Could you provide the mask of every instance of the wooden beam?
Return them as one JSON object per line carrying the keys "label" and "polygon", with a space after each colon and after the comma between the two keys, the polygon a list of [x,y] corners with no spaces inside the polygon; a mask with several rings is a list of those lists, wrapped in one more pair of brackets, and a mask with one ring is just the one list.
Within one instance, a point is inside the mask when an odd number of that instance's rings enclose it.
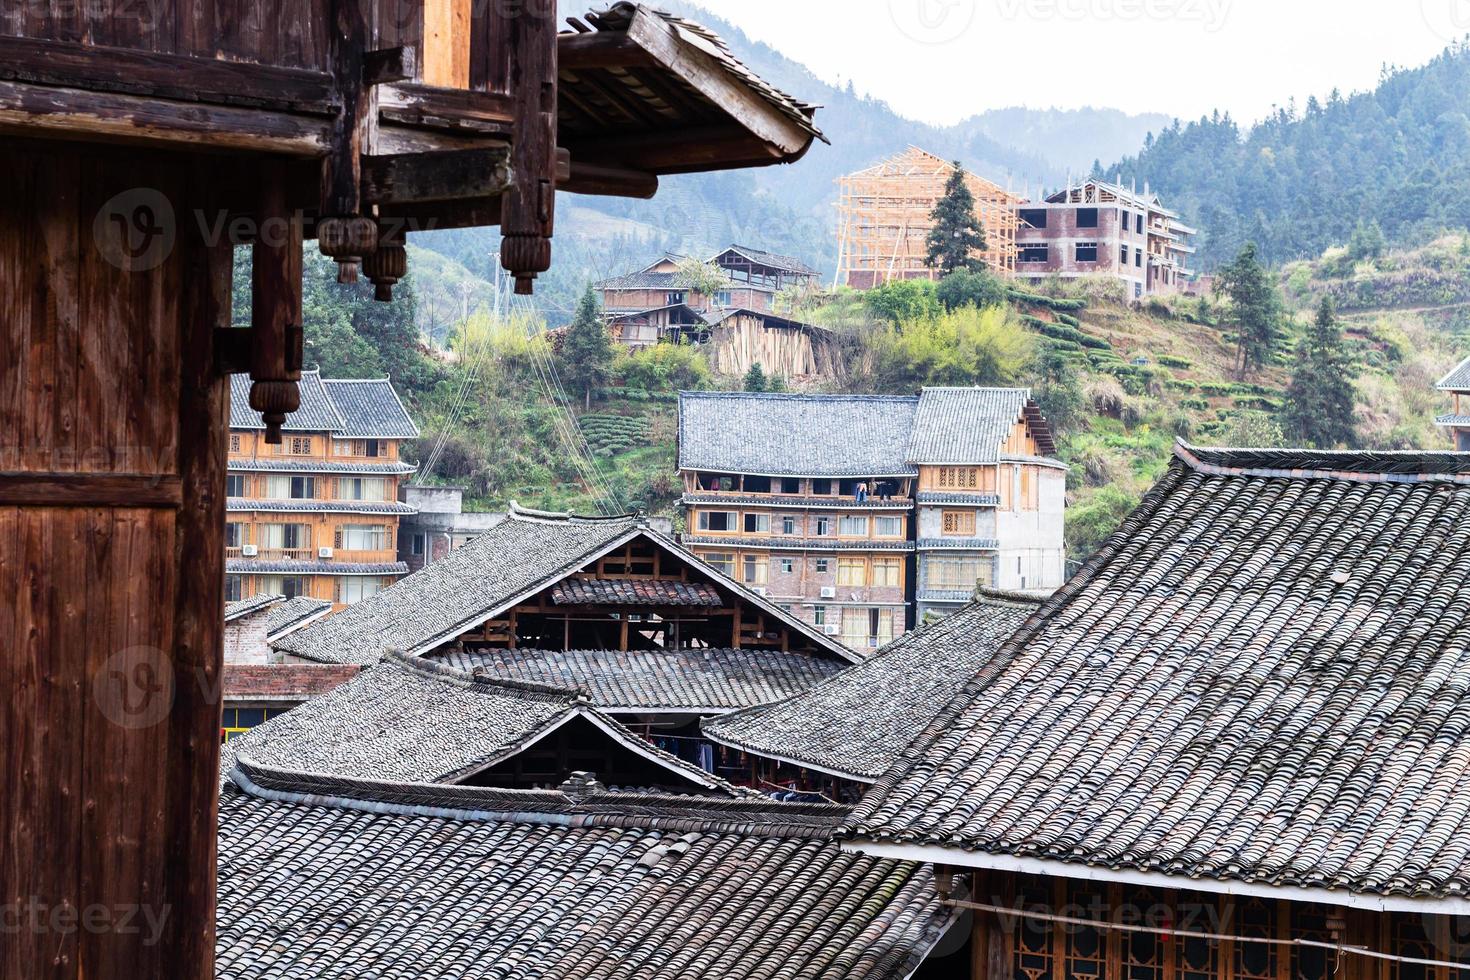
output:
{"label": "wooden beam", "polygon": [[166,100],[149,97],[0,81],[0,127],[22,130],[24,135],[173,145],[181,148],[258,152],[294,156],[321,157],[330,146],[330,120],[283,112]]}
{"label": "wooden beam", "polygon": [[178,477],[143,474],[11,472],[0,474],[0,506],[57,507],[105,507],[176,508],[183,504],[182,483]]}
{"label": "wooden beam", "polygon": [[651,54],[622,32],[604,31],[582,34],[560,35],[558,41],[559,70],[563,72],[573,72],[597,69],[641,67],[658,67],[658,62]]}
{"label": "wooden beam", "polygon": [[336,98],[328,75],[321,72],[218,59],[210,59],[69,42],[0,37],[0,79],[55,87],[144,96],[148,98],[262,108],[288,112],[330,116],[336,111]]}
{"label": "wooden beam", "polygon": [[417,52],[413,46],[400,46],[365,52],[363,60],[363,83],[371,86],[410,81],[415,78],[417,70]]}
{"label": "wooden beam", "polygon": [[510,100],[502,94],[442,88],[414,83],[400,83],[379,86],[379,108],[382,119],[392,122],[481,135],[508,135],[512,133],[513,118]]}
{"label": "wooden beam", "polygon": [[403,204],[493,197],[504,192],[511,183],[510,148],[503,145],[476,149],[365,157],[363,161],[363,199],[365,204]]}

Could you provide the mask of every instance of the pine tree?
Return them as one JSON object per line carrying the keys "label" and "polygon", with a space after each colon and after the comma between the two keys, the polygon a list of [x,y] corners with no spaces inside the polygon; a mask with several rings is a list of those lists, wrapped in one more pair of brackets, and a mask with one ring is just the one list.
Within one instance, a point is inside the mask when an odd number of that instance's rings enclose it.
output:
{"label": "pine tree", "polygon": [[745,376],[743,387],[746,392],[766,392],[769,386],[766,375],[760,363],[752,363],[752,365]]}
{"label": "pine tree", "polygon": [[931,213],[933,225],[927,239],[928,250],[926,265],[945,275],[957,270],[979,268],[981,264],[973,255],[985,247],[985,233],[975,211],[975,200],[966,180],[966,173],[958,161],[946,185],[944,194]]}
{"label": "pine tree", "polygon": [[1347,348],[1330,299],[1324,298],[1308,333],[1297,345],[1292,380],[1287,390],[1281,421],[1284,434],[1291,442],[1321,449],[1329,449],[1351,444],[1355,438],[1353,419],[1355,367]]}
{"label": "pine tree", "polygon": [[1258,257],[1258,250],[1254,242],[1248,242],[1233,262],[1219,272],[1217,290],[1229,296],[1230,306],[1226,318],[1237,334],[1237,369],[1240,377],[1246,377],[1259,368],[1276,360],[1284,340],[1282,305],[1277,289]]}
{"label": "pine tree", "polygon": [[567,332],[562,351],[562,374],[571,388],[583,396],[584,407],[590,410],[593,393],[607,380],[614,355],[612,340],[601,318],[598,301],[590,285],[580,299],[574,319]]}

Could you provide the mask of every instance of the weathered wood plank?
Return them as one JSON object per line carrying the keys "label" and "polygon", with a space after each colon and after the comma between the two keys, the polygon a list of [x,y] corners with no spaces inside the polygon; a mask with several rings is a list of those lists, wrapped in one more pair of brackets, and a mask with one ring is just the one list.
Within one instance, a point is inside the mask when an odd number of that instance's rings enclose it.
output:
{"label": "weathered wood plank", "polygon": [[398,204],[489,197],[502,193],[511,184],[510,151],[508,145],[490,148],[376,156],[363,158],[363,199],[365,204]]}
{"label": "weathered wood plank", "polygon": [[23,472],[0,472],[0,506],[83,507],[178,508],[183,502],[182,482],[176,475],[133,474]]}
{"label": "weathered wood plank", "polygon": [[188,55],[23,38],[0,38],[0,79],[53,86],[140,95],[187,102],[205,102],[325,115],[335,112],[335,98],[328,75],[320,71],[258,65]]}
{"label": "weathered wood plank", "polygon": [[510,134],[513,116],[510,100],[500,94],[440,88],[414,83],[403,83],[378,86],[381,119],[404,124],[437,127],[452,131],[489,134]]}

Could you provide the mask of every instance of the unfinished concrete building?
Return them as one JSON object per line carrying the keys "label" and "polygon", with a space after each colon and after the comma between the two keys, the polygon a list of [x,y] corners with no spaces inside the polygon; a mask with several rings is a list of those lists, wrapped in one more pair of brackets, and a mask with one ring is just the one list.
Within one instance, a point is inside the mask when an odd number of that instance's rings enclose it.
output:
{"label": "unfinished concrete building", "polygon": [[[896,279],[938,279],[938,271],[927,266],[927,237],[932,227],[932,213],[954,171],[954,163],[911,145],[906,151],[873,167],[840,178],[839,257],[836,284],[866,290]],[[1016,273],[1017,209],[1024,200],[1004,188],[972,173],[966,179],[976,203],[976,214],[984,230],[986,245],[975,255],[993,271],[1008,278]]]}

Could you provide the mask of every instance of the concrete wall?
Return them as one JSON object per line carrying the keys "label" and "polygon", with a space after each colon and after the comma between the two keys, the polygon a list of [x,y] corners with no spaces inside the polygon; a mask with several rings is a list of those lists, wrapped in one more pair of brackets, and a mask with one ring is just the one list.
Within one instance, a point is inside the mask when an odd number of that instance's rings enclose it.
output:
{"label": "concrete wall", "polygon": [[1038,467],[1038,508],[1034,510],[1003,509],[996,512],[996,537],[1000,544],[996,587],[1003,590],[1024,591],[1049,591],[1060,587],[1065,581],[1064,511],[1065,507],[1065,471]]}

